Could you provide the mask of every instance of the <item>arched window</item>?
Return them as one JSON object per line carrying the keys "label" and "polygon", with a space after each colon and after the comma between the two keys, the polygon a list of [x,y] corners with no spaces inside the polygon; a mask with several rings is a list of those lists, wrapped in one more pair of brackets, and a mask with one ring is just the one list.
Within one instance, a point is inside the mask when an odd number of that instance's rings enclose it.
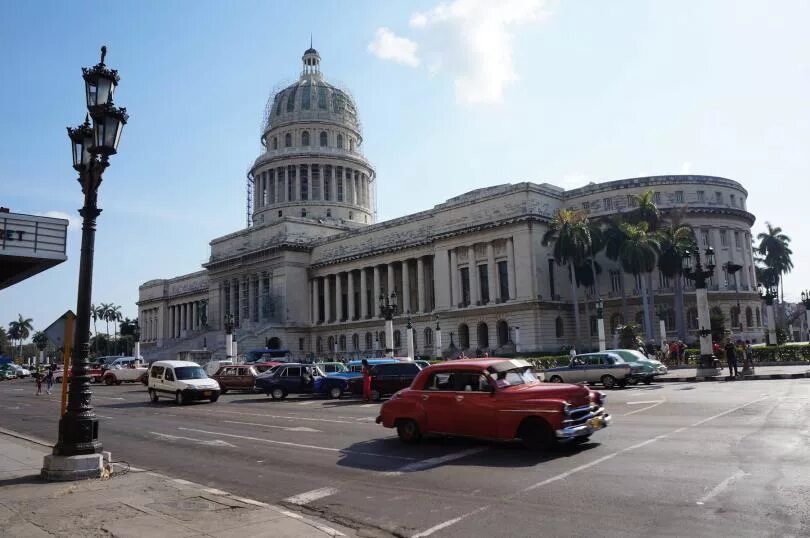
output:
{"label": "arched window", "polygon": [[343,135],[342,134],[338,134],[337,137],[337,148],[342,149],[344,148],[343,137]]}
{"label": "arched window", "polygon": [[368,331],[365,335],[365,349],[368,350],[372,350],[373,340],[372,334]]}
{"label": "arched window", "polygon": [[278,139],[277,137],[273,137],[272,146],[273,149],[276,150],[278,149]]}
{"label": "arched window", "polygon": [[498,346],[501,347],[509,343],[510,339],[509,331],[509,327],[506,321],[501,320],[496,323],[496,330],[497,334]]}
{"label": "arched window", "polygon": [[308,131],[304,131],[301,136],[301,145],[304,146],[309,146],[310,144],[310,136]]}
{"label": "arched window", "polygon": [[562,318],[558,316],[555,320],[555,334],[557,338],[561,338],[564,337],[564,324]]}
{"label": "arched window", "polygon": [[328,352],[331,352],[335,351],[335,340],[333,336],[329,336],[327,340],[328,346]]}
{"label": "arched window", "polygon": [[355,143],[353,138],[349,138],[349,149],[350,151],[354,151],[355,147]]}
{"label": "arched window", "polygon": [[477,330],[478,346],[479,348],[484,349],[489,348],[489,339],[488,328],[487,324],[482,322],[478,324]]}
{"label": "arched window", "polygon": [[322,350],[322,337],[320,336],[318,336],[316,340],[316,352],[321,352]]}
{"label": "arched window", "polygon": [[750,328],[751,327],[753,326],[753,312],[751,308],[752,307],[747,307],[746,310],[745,314],[746,320],[746,326]]}
{"label": "arched window", "polygon": [[469,327],[465,324],[461,324],[458,328],[459,347],[462,349],[469,349]]}
{"label": "arched window", "polygon": [[431,328],[427,326],[424,330],[424,337],[425,347],[429,347],[433,346],[433,332]]}
{"label": "arched window", "polygon": [[740,326],[740,308],[736,306],[733,306],[730,311],[731,327],[734,328]]}
{"label": "arched window", "polygon": [[378,334],[379,349],[385,349],[387,348],[386,341],[386,336],[384,331],[380,331]]}
{"label": "arched window", "polygon": [[687,310],[687,323],[688,329],[693,330],[698,330],[698,313],[696,308],[691,308]]}
{"label": "arched window", "polygon": [[611,316],[610,321],[610,330],[611,334],[615,334],[617,331],[619,326],[623,324],[624,322],[621,314],[616,313]]}
{"label": "arched window", "polygon": [[640,328],[641,332],[646,332],[645,321],[644,311],[639,311],[638,313],[637,311],[635,318],[635,322]]}
{"label": "arched window", "polygon": [[360,347],[360,339],[359,334],[356,333],[352,335],[352,347],[353,351],[359,351]]}
{"label": "arched window", "polygon": [[320,134],[320,146],[325,148],[328,144],[328,140],[327,133],[323,130]]}
{"label": "arched window", "polygon": [[292,135],[289,133],[288,132],[285,136],[285,147],[291,147],[292,145]]}
{"label": "arched window", "polygon": [[339,347],[340,351],[346,351],[346,336],[344,335],[340,335],[339,340]]}
{"label": "arched window", "polygon": [[401,335],[399,330],[395,330],[393,333],[393,338],[394,346],[393,344],[394,349],[399,349],[401,346]]}
{"label": "arched window", "polygon": [[756,325],[757,327],[761,327],[761,312],[759,307],[756,307],[756,312],[755,310],[756,318]]}

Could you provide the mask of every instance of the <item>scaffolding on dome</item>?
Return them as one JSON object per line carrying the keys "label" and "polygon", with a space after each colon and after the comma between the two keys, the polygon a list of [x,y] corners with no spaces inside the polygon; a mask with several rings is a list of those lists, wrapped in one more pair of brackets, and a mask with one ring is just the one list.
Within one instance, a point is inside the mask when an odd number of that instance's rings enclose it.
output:
{"label": "scaffolding on dome", "polygon": [[253,198],[253,191],[254,179],[248,170],[246,177],[246,227],[248,228],[252,226]]}

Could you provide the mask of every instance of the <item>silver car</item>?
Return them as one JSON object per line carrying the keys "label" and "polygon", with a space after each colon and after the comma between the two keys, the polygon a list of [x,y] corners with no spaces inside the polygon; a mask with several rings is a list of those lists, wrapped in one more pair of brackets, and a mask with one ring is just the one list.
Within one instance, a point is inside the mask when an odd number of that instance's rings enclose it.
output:
{"label": "silver car", "polygon": [[633,367],[622,359],[618,354],[605,352],[576,355],[568,366],[547,369],[544,371],[545,377],[549,382],[568,383],[588,383],[592,384],[599,383],[610,389],[616,386],[626,386],[634,372]]}

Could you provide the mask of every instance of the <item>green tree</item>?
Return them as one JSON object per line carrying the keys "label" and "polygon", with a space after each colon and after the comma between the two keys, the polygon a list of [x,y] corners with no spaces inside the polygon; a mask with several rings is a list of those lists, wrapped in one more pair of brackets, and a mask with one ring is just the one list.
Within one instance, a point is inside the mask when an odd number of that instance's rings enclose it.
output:
{"label": "green tree", "polygon": [[650,290],[641,276],[651,272],[656,266],[657,255],[660,250],[660,244],[657,235],[649,232],[647,222],[643,221],[636,225],[626,223],[621,225],[626,239],[621,245],[619,256],[619,260],[625,271],[637,277],[641,284],[641,293],[646,326],[645,335],[647,340],[652,340],[652,319],[650,310],[653,305],[646,299]]}
{"label": "green tree", "polygon": [[[619,262],[620,254],[622,246],[627,239],[627,236],[622,226],[626,223],[621,216],[615,214],[607,223],[602,234],[606,257],[615,262]],[[619,277],[622,309],[622,316],[625,323],[629,321],[629,316],[625,286],[625,272],[621,263],[618,263],[620,273]]]}
{"label": "green tree", "polygon": [[21,314],[18,314],[18,320],[10,322],[8,334],[14,340],[18,340],[19,348],[18,358],[22,357],[22,342],[27,339],[33,329],[32,318],[23,318]]}
{"label": "green tree", "polygon": [[693,230],[688,226],[680,224],[680,215],[676,216],[659,231],[658,236],[660,243],[660,253],[657,264],[660,272],[666,277],[674,282],[675,288],[675,311],[676,331],[680,340],[685,340],[686,336],[684,312],[684,292],[682,262],[683,254],[688,251],[693,251],[697,248]]}
{"label": "green tree", "polygon": [[[657,233],[662,221],[662,215],[655,202],[654,190],[649,189],[638,195],[633,195],[633,202],[635,209],[630,212],[628,220],[633,224],[646,223],[647,227],[649,233],[654,235]],[[641,276],[646,280],[646,295],[642,294],[642,301],[644,301],[645,323],[646,328],[645,335],[648,341],[653,339],[652,314],[654,311],[654,296],[652,292],[653,287],[652,272],[654,267]]]}
{"label": "green tree", "polygon": [[773,271],[778,277],[776,285],[781,287],[781,298],[780,302],[784,304],[784,289],[783,280],[784,274],[788,273],[793,269],[792,255],[792,251],[789,246],[791,241],[790,237],[784,234],[781,227],[775,227],[769,222],[765,222],[767,231],[758,234],[757,238],[760,242],[757,248],[760,255],[764,257],[764,262],[765,266]]}
{"label": "green tree", "polygon": [[9,345],[9,336],[4,327],[0,326],[0,355],[3,355],[5,350]]}

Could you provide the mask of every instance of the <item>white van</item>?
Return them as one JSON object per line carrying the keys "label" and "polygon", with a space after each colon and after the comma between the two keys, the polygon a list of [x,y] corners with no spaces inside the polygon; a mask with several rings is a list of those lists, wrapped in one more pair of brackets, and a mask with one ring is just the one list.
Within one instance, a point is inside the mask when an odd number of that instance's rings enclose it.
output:
{"label": "white van", "polygon": [[183,405],[195,400],[208,400],[213,403],[217,401],[220,393],[219,383],[208,376],[198,364],[190,361],[163,360],[152,363],[149,369],[147,386],[151,402],[157,402],[161,396],[174,398],[177,404]]}

